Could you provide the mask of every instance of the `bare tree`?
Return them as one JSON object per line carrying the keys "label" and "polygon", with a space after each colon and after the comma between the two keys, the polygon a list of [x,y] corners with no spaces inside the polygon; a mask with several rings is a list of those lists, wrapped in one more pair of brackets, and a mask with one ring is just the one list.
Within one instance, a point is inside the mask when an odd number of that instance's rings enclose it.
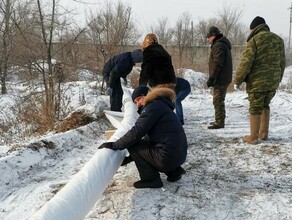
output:
{"label": "bare tree", "polygon": [[238,7],[234,7],[231,5],[224,4],[223,8],[222,9],[218,11],[218,20],[220,23],[220,27],[225,36],[230,37],[234,31],[234,27],[236,27],[239,22],[244,10],[244,8],[242,7],[236,6]]}
{"label": "bare tree", "polygon": [[182,14],[182,15],[178,20],[173,31],[173,36],[174,34],[173,40],[173,44],[178,47],[179,59],[179,66],[182,67],[183,65],[183,59],[186,59],[186,53],[184,56],[184,53],[185,49],[191,46],[193,41],[192,36],[193,36],[192,31],[192,24],[191,17],[189,13],[186,12]]}
{"label": "bare tree", "polygon": [[10,52],[10,48],[12,39],[12,25],[10,17],[12,16],[13,0],[5,0],[0,3],[0,12],[2,19],[0,22],[1,34],[2,42],[1,47],[2,49],[0,61],[0,70],[1,90],[1,94],[5,94],[7,93],[6,82]]}
{"label": "bare tree", "polygon": [[201,33],[201,35],[198,39],[200,45],[208,45],[206,38],[206,35],[208,31],[211,26],[215,26],[219,28],[223,35],[227,37],[231,42],[234,45],[243,45],[246,39],[247,35],[244,25],[240,22],[240,20],[242,16],[244,11],[244,7],[232,7],[232,5],[227,5],[225,4],[222,9],[218,10],[218,16],[210,18],[206,20],[199,20],[199,22],[196,27],[196,32],[198,37]]}
{"label": "bare tree", "polygon": [[238,5],[235,7],[231,5],[224,4],[223,8],[222,9],[218,11],[218,20],[220,29],[225,36],[234,44],[241,45],[243,44],[246,38],[246,32],[242,30],[244,30],[245,29],[240,20],[242,16],[244,11],[244,7],[242,6],[238,6]]}
{"label": "bare tree", "polygon": [[54,86],[53,76],[52,57],[52,50],[53,32],[55,27],[55,23],[56,1],[52,0],[51,14],[47,22],[45,19],[41,5],[40,0],[37,0],[37,4],[38,8],[39,18],[41,33],[42,40],[45,46],[46,60],[48,67],[48,73],[46,76],[46,72],[43,68],[42,75],[43,73],[43,83],[45,90],[45,104],[44,108],[45,112],[45,115],[47,119],[47,122],[53,125],[54,117],[54,99],[55,95]]}
{"label": "bare tree", "polygon": [[155,33],[159,40],[159,43],[165,46],[169,46],[171,44],[173,31],[172,32],[172,28],[169,25],[169,23],[168,18],[160,18],[159,20],[158,18],[158,22],[154,27],[154,25],[150,27],[152,33]]}
{"label": "bare tree", "polygon": [[[31,111],[38,113],[40,118],[39,122],[45,122],[44,130],[48,128],[53,128],[55,121],[60,117],[61,93],[61,83],[63,83],[65,79],[64,71],[65,63],[62,62],[62,71],[54,66],[56,65],[57,54],[62,54],[63,49],[68,45],[71,45],[75,42],[78,35],[67,39],[65,43],[62,40],[62,31],[68,29],[67,27],[69,24],[64,18],[62,9],[56,0],[53,0],[45,3],[39,0],[35,1],[30,0],[20,5],[19,6],[17,13],[22,16],[22,19],[12,19],[17,28],[16,35],[14,42],[14,63],[22,66],[27,69],[32,77],[32,87],[43,88],[43,92],[32,93],[37,103],[34,107],[39,109],[39,111]],[[57,55],[61,58],[65,56]],[[67,61],[65,59],[61,61]]]}
{"label": "bare tree", "polygon": [[196,38],[195,39],[196,45],[201,46],[207,46],[208,44],[207,39],[206,41],[206,36],[210,27],[213,26],[217,26],[219,25],[217,19],[213,18],[209,18],[211,19],[205,20],[203,19],[199,21],[195,28],[195,34]]}
{"label": "bare tree", "polygon": [[139,35],[132,18],[132,8],[120,2],[116,3],[117,4],[107,3],[100,11],[95,14],[92,13],[89,19],[89,31],[88,33],[92,42],[95,44],[98,58],[100,53],[104,57],[104,61],[113,55],[117,53],[117,45],[120,48],[126,47],[133,44],[136,44]]}
{"label": "bare tree", "polygon": [[233,45],[239,46],[243,46],[245,43],[247,39],[247,37],[249,33],[246,31],[245,30],[247,29],[245,25],[240,23],[237,23],[232,29],[232,33],[231,33],[229,38]]}

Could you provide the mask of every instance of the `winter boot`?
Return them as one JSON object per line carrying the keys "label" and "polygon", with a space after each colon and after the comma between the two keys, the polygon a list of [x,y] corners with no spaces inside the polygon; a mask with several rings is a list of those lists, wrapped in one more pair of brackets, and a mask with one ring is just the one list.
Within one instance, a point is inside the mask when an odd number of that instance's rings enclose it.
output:
{"label": "winter boot", "polygon": [[207,127],[209,128],[207,129],[217,129],[224,128],[225,124],[224,121],[217,121],[211,124],[210,122],[211,125]]}
{"label": "winter boot", "polygon": [[134,183],[133,186],[136,188],[160,188],[164,185],[163,184],[160,177],[158,177],[154,179],[144,180],[140,180]]}
{"label": "winter boot", "polygon": [[244,136],[244,141],[249,143],[250,144],[257,144],[258,142],[258,137],[260,126],[261,119],[261,115],[250,115],[250,135]]}
{"label": "winter boot", "polygon": [[262,140],[266,140],[268,139],[269,127],[270,114],[270,110],[266,109],[265,108],[262,112],[261,116],[261,120],[259,134],[259,139]]}
{"label": "winter boot", "polygon": [[167,176],[167,181],[172,182],[179,181],[177,180],[181,179],[182,175],[186,173],[186,172],[180,165],[178,168],[174,169],[174,170],[169,172],[165,172],[165,173]]}

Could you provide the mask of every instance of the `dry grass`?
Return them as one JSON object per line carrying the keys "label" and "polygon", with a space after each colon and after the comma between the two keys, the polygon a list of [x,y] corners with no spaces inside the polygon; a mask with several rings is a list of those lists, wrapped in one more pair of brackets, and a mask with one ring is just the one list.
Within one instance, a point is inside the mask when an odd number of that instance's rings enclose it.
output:
{"label": "dry grass", "polygon": [[92,117],[87,115],[82,112],[73,112],[69,118],[67,118],[58,125],[56,126],[55,131],[58,132],[64,132],[69,130],[78,128],[78,127],[86,125],[94,121],[94,120]]}

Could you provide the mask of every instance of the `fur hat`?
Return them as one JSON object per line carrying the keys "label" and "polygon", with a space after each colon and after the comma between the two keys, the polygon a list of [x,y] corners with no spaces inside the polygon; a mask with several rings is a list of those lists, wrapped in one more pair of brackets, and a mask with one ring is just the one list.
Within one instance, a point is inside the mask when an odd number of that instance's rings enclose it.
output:
{"label": "fur hat", "polygon": [[206,36],[208,38],[212,36],[216,36],[220,34],[221,34],[219,29],[217,27],[213,26],[211,27],[210,27],[208,32]]}
{"label": "fur hat", "polygon": [[137,97],[142,96],[146,96],[149,90],[149,88],[147,86],[143,85],[138,87],[133,91],[132,96],[132,100],[134,101]]}
{"label": "fur hat", "polygon": [[259,16],[258,16],[254,18],[250,25],[250,30],[251,30],[255,29],[258,25],[262,24],[266,24],[265,21],[265,19]]}
{"label": "fur hat", "polygon": [[143,61],[143,51],[140,49],[135,49],[137,50],[133,50],[131,53],[131,55],[133,63],[139,63]]}

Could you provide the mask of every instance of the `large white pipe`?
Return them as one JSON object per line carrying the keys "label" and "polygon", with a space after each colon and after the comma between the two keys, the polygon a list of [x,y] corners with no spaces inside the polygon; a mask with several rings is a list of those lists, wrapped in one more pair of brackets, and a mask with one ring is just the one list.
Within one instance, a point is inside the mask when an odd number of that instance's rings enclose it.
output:
{"label": "large white pipe", "polygon": [[[36,220],[80,220],[84,219],[105,190],[113,176],[115,174],[127,153],[127,150],[119,151],[113,151],[109,149],[101,149],[97,151],[93,157],[57,194],[38,211],[29,219]],[[134,124],[138,116],[136,107],[131,99],[131,94],[129,90],[124,90],[123,102],[124,108],[124,118],[117,130],[109,140],[110,141],[115,141],[125,134]]]}
{"label": "large white pipe", "polygon": [[117,127],[121,126],[121,121],[123,120],[124,116],[124,112],[118,112],[106,110],[104,110],[104,112],[107,118],[115,128],[119,128]]}

